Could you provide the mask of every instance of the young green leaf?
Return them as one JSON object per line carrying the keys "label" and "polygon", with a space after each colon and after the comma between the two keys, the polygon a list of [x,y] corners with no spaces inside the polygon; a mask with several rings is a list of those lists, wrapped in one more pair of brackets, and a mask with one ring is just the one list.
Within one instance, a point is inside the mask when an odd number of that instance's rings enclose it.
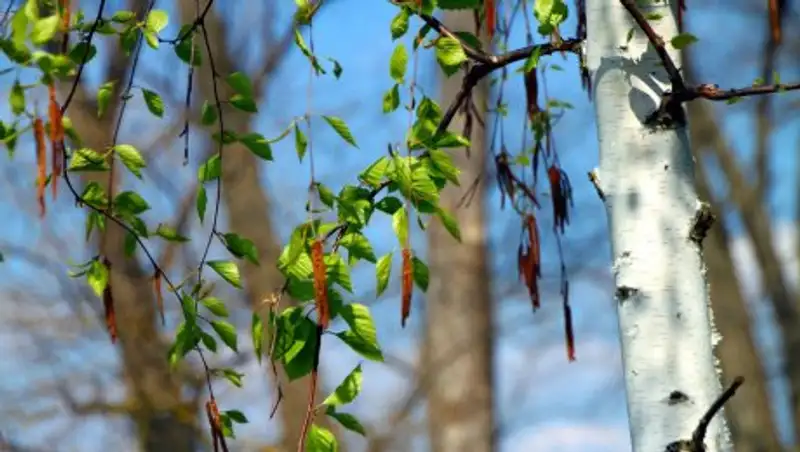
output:
{"label": "young green leaf", "polygon": [[114,89],[115,81],[110,81],[101,85],[98,91],[97,98],[97,114],[98,118],[101,118],[105,112],[110,102],[111,96]]}
{"label": "young green leaf", "polygon": [[327,407],[326,414],[331,417],[338,421],[342,426],[349,430],[357,433],[363,436],[366,436],[366,430],[356,417],[348,413],[338,412],[337,413],[333,407]]}
{"label": "young green leaf", "polygon": [[443,37],[438,39],[436,45],[436,56],[437,60],[447,75],[451,75],[457,71],[461,64],[467,61],[467,56],[460,44],[456,39],[449,37]]}
{"label": "young green leaf", "polygon": [[142,156],[134,146],[127,144],[121,144],[114,146],[114,151],[115,151],[126,168],[138,178],[141,179],[141,169],[146,166],[146,162]]}
{"label": "young green leaf", "polygon": [[383,361],[383,356],[378,344],[375,326],[372,318],[367,307],[361,304],[356,303],[352,303],[342,307],[340,314],[351,329],[335,334],[355,351],[364,357],[371,360],[381,362]]}
{"label": "young green leaf", "polygon": [[262,135],[258,133],[248,133],[246,134],[239,135],[238,140],[243,144],[254,154],[264,160],[268,161],[272,161],[273,159],[271,147],[267,139]]}
{"label": "young green leaf", "polygon": [[390,75],[397,84],[402,84],[403,82],[407,67],[408,61],[408,53],[405,46],[402,42],[397,44],[390,58]]}
{"label": "young green leaf", "polygon": [[152,10],[148,15],[146,21],[146,28],[150,31],[157,33],[161,32],[168,24],[168,16],[166,11],[160,10]]}
{"label": "young green leaf", "polygon": [[205,101],[201,109],[201,125],[207,126],[215,123],[218,117],[217,107],[207,101]]}
{"label": "young green leaf", "polygon": [[226,281],[237,288],[242,288],[240,274],[238,268],[234,262],[228,261],[221,261],[216,260],[212,261],[208,261],[206,264],[218,274]]}
{"label": "young green leaf", "polygon": [[389,253],[378,259],[376,266],[376,275],[377,283],[376,288],[378,297],[386,290],[390,278],[393,254],[394,253]]}
{"label": "young green leaf", "polygon": [[401,245],[405,245],[407,239],[408,233],[408,219],[407,214],[405,209],[398,209],[393,215],[392,225],[396,236],[398,240]]}
{"label": "young green leaf", "polygon": [[359,363],[345,378],[338,386],[322,403],[328,406],[333,407],[350,403],[355,399],[362,389],[363,379],[362,367]]}
{"label": "young green leaf", "polygon": [[259,265],[258,252],[253,242],[250,240],[234,233],[227,233],[222,236],[227,249],[238,258],[244,258],[246,259],[255,265]]}
{"label": "young green leaf", "polygon": [[216,153],[210,157],[207,161],[200,165],[198,172],[198,180],[202,183],[217,180],[221,174],[221,161],[220,154]]}
{"label": "young green leaf", "polygon": [[355,147],[358,148],[358,147],[354,138],[345,122],[340,118],[333,116],[327,116],[323,115],[323,119],[330,125],[343,140]]}
{"label": "young green leaf", "polygon": [[263,321],[257,313],[253,313],[251,323],[251,335],[253,343],[254,351],[260,365],[263,353],[264,331],[264,326]]}
{"label": "young green leaf", "polygon": [[229,101],[232,106],[237,109],[249,113],[257,113],[257,107],[254,100],[252,98],[246,97],[240,94],[236,94],[231,97]]}
{"label": "young green leaf", "polygon": [[211,325],[222,341],[235,352],[238,352],[237,345],[238,338],[237,340],[236,330],[234,326],[227,321],[211,320]]}
{"label": "young green leaf", "polygon": [[461,242],[461,234],[459,226],[454,216],[444,209],[440,207],[438,208],[436,213],[445,228],[450,234],[453,237],[459,242]]}
{"label": "young green leaf", "polygon": [[25,110],[25,94],[23,89],[18,80],[14,82],[14,83],[9,94],[9,103],[11,110],[14,115],[18,115],[22,114]]}
{"label": "young green leaf", "polygon": [[[232,384],[237,387],[241,388],[243,385],[242,380],[245,375],[232,369],[228,368],[221,369],[221,371],[224,377]],[[247,418],[239,411],[235,410],[231,410],[225,412],[231,419],[238,423],[247,423]],[[236,413],[235,418],[231,415],[232,411]]]}
{"label": "young green leaf", "polygon": [[142,88],[142,93],[147,107],[149,111],[153,114],[158,117],[163,117],[164,109],[164,103],[162,99],[156,92]]}
{"label": "young green leaf", "polygon": [[426,292],[429,284],[429,270],[426,264],[415,256],[412,259],[412,276],[414,281],[419,288],[424,292]]}
{"label": "young green leaf", "polygon": [[302,162],[307,149],[308,140],[302,131],[296,123],[294,129],[294,134],[295,148],[300,162]]}
{"label": "young green leaf", "polygon": [[33,44],[39,46],[47,43],[53,38],[58,30],[59,23],[59,19],[58,15],[53,15],[48,17],[35,21],[30,37]]}
{"label": "young green leaf", "polygon": [[351,256],[360,259],[364,259],[375,264],[376,260],[376,257],[372,247],[369,241],[363,234],[356,232],[351,232],[344,235],[339,242],[341,246],[348,250]]}
{"label": "young green leaf", "polygon": [[389,113],[396,110],[399,106],[400,102],[399,85],[395,83],[392,88],[387,91],[383,96],[383,100],[382,107],[384,113]]}
{"label": "young green leaf", "polygon": [[312,423],[308,431],[306,442],[306,452],[334,452],[338,451],[338,444],[333,434],[325,428]]}
{"label": "young green leaf", "polygon": [[107,267],[99,260],[95,258],[92,262],[87,273],[87,282],[98,297],[102,297],[104,291],[108,283],[109,272]]}
{"label": "young green leaf", "polygon": [[[241,424],[244,424],[249,422],[245,415],[241,411],[237,410],[227,410],[223,413],[234,422]],[[243,376],[245,374],[239,374]]]}
{"label": "young green leaf", "polygon": [[226,77],[226,81],[236,93],[245,98],[252,99],[254,95],[253,86],[248,76],[241,72],[235,72]]}
{"label": "young green leaf", "polygon": [[157,227],[155,234],[160,237],[168,241],[181,243],[190,241],[187,237],[180,235],[177,230],[167,224],[161,223]]}
{"label": "young green leaf", "polygon": [[410,13],[409,9],[405,8],[401,8],[397,15],[392,19],[390,27],[392,39],[393,40],[399,39],[401,37],[408,31],[409,25]]}
{"label": "young green leaf", "polygon": [[208,309],[212,314],[222,317],[228,317],[229,313],[223,301],[218,298],[211,296],[203,298],[199,302]]}
{"label": "young green leaf", "polygon": [[200,220],[201,224],[203,223],[207,205],[207,195],[205,187],[201,183],[198,187],[196,202],[196,208],[199,220]]}
{"label": "young green leaf", "polygon": [[123,191],[116,195],[113,202],[114,211],[120,215],[125,216],[133,216],[141,214],[150,209],[149,205],[138,193],[131,191]]}

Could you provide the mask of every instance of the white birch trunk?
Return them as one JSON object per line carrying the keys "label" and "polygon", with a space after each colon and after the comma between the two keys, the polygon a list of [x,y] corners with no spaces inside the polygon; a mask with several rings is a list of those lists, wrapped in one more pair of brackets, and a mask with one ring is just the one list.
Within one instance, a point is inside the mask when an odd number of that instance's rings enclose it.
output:
{"label": "white birch trunk", "polygon": [[[654,129],[644,124],[646,116],[657,108],[662,90],[669,89],[666,73],[644,34],[618,0],[588,0],[587,5],[588,67],[592,74],[600,153],[599,179],[604,193],[609,225],[631,438],[634,452],[663,452],[668,444],[681,439],[689,439],[702,416],[721,391],[712,348],[718,338],[713,327],[701,250],[689,237],[698,202],[694,181],[694,166],[686,128]],[[660,2],[642,11],[660,13],[664,18],[651,22],[656,32],[668,41],[678,33],[672,6]],[[710,426],[705,441],[709,452],[731,451],[726,424],[720,412]],[[673,61],[680,67],[679,52],[668,45]],[[632,41],[626,40],[630,29],[635,28]]]}

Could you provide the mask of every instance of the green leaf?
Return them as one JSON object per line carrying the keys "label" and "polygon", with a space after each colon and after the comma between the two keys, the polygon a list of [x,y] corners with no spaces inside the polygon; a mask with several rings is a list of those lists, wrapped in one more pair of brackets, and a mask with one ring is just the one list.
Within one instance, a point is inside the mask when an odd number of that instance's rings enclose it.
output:
{"label": "green leaf", "polygon": [[90,47],[87,43],[83,41],[76,44],[70,51],[68,57],[76,64],[81,64],[85,58],[87,63],[95,57],[97,53],[97,48],[93,43]]}
{"label": "green leaf", "polygon": [[160,237],[168,241],[182,243],[190,241],[188,238],[179,234],[177,230],[167,224],[161,223],[157,227],[155,234]]}
{"label": "green leaf", "polygon": [[216,320],[212,320],[210,323],[215,332],[217,333],[222,341],[235,352],[238,352],[237,347],[237,339],[236,330],[234,326],[228,322]]}
{"label": "green leaf", "polygon": [[204,332],[201,332],[201,340],[203,344],[207,349],[213,353],[217,353],[217,344],[216,339],[212,336]]}
{"label": "green leaf", "polygon": [[394,18],[392,19],[390,27],[391,32],[392,40],[395,40],[403,36],[408,31],[409,25],[410,14],[410,10],[406,8],[402,8]]}
{"label": "green leaf", "polygon": [[91,149],[85,148],[81,148],[73,153],[67,170],[74,171],[104,171],[108,169],[108,165],[103,155]]}
{"label": "green leaf", "polygon": [[690,33],[682,33],[672,38],[670,42],[675,49],[681,50],[694,43],[698,41],[697,37]]}
{"label": "green leaf", "polygon": [[239,141],[243,144],[254,154],[264,160],[268,161],[272,161],[273,159],[271,147],[267,139],[262,135],[258,133],[247,133],[239,136]]}
{"label": "green leaf", "polygon": [[107,109],[110,102],[111,96],[114,89],[115,83],[114,81],[109,81],[100,86],[97,96],[97,103],[98,107],[97,114],[98,118],[101,118]]}
{"label": "green leaf", "polygon": [[348,404],[355,400],[362,388],[363,380],[362,364],[358,364],[345,378],[337,387],[322,403],[330,407]]}
{"label": "green leaf", "polygon": [[389,161],[387,157],[381,157],[364,170],[363,172],[359,174],[358,179],[364,183],[373,187],[378,187],[383,179],[389,166]]}
{"label": "green leaf", "polygon": [[125,167],[138,178],[141,179],[141,169],[145,167],[146,163],[142,156],[134,146],[127,144],[120,144],[115,146],[114,145],[114,150],[120,158]]}
{"label": "green leaf", "polygon": [[393,229],[398,240],[401,245],[403,245],[406,243],[408,235],[408,219],[406,209],[398,209],[393,215],[392,223]]}
{"label": "green leaf", "polygon": [[214,260],[215,261],[209,261],[205,264],[211,268],[225,280],[236,288],[242,288],[240,274],[238,268],[234,262]]}
{"label": "green leaf", "polygon": [[200,220],[201,224],[203,223],[207,205],[207,195],[205,187],[203,185],[199,185],[197,194],[196,203],[196,208],[199,220]]}
{"label": "green leaf", "polygon": [[150,209],[149,205],[138,193],[131,191],[123,191],[116,196],[113,202],[114,206],[114,211],[119,214],[128,216],[141,214]]}
{"label": "green leaf", "polygon": [[390,58],[390,75],[395,82],[399,84],[403,83],[404,77],[406,72],[408,61],[408,53],[405,46],[402,42],[397,44]]}
{"label": "green leaf", "polygon": [[257,313],[253,313],[251,323],[251,335],[253,343],[254,351],[260,365],[262,359],[263,353],[264,332],[264,328],[263,321]]}
{"label": "green leaf", "polygon": [[353,291],[352,283],[349,269],[340,254],[329,254],[323,257],[326,267],[326,273],[329,284],[338,284],[343,288],[349,292]]}
{"label": "green leaf", "polygon": [[331,417],[338,421],[342,426],[349,430],[357,433],[363,436],[366,436],[366,430],[356,417],[348,413],[336,412],[333,407],[327,407],[326,414]]}
{"label": "green leaf", "polygon": [[427,291],[429,283],[429,270],[426,264],[415,256],[413,255],[411,265],[412,263],[412,275],[413,279],[416,284],[423,292]]}
{"label": "green leaf", "polygon": [[467,61],[467,56],[460,44],[456,39],[449,37],[443,37],[438,39],[436,45],[436,58],[442,68],[447,75],[451,75],[457,71],[461,64]]}
{"label": "green leaf", "polygon": [[202,61],[201,51],[198,44],[192,42],[192,36],[197,32],[196,30],[186,35],[191,28],[193,24],[186,24],[181,27],[178,36],[187,36],[180,42],[174,46],[174,50],[177,56],[186,64],[190,64],[190,59],[192,67],[201,65]]}
{"label": "green leaf", "polygon": [[218,117],[217,107],[205,100],[201,110],[201,124],[205,126],[211,125],[215,123]]}
{"label": "green leaf", "polygon": [[401,193],[406,197],[410,197],[412,186],[412,174],[409,162],[409,159],[401,157],[395,152],[393,155],[394,170],[395,170],[392,178],[394,182],[396,182]]}
{"label": "green leaf", "polygon": [[231,97],[229,101],[232,106],[239,110],[250,113],[257,113],[257,107],[254,100],[251,98],[243,96],[239,94],[236,94]]}
{"label": "green leaf", "polygon": [[398,198],[391,196],[386,196],[375,204],[375,208],[387,214],[392,215],[399,209],[403,208],[403,204]]}
{"label": "green leaf", "polygon": [[59,23],[60,23],[58,15],[53,15],[42,19],[35,21],[30,37],[34,45],[42,45],[50,41],[55,35],[58,30]]}
{"label": "green leaf", "polygon": [[308,142],[306,137],[302,131],[296,123],[294,127],[295,149],[301,163],[306,152]]}
{"label": "green leaf", "polygon": [[241,411],[237,410],[227,410],[223,413],[234,422],[241,424],[244,424],[249,422],[245,415]]}
{"label": "green leaf", "polygon": [[166,11],[160,10],[152,10],[148,15],[146,21],[146,25],[147,29],[153,32],[158,33],[164,29],[168,24],[168,16]]}
{"label": "green leaf", "polygon": [[351,232],[344,235],[339,242],[341,246],[348,250],[351,257],[355,257],[360,259],[364,259],[370,262],[376,262],[376,257],[369,241],[363,234],[356,232]]}
{"label": "green leaf", "polygon": [[332,208],[335,201],[335,196],[331,190],[326,186],[320,183],[317,183],[316,186],[321,202],[327,206]]}
{"label": "green leaf", "polygon": [[438,189],[430,177],[429,173],[429,169],[421,165],[413,170],[411,187],[412,191],[412,199],[416,200],[422,200],[430,202],[434,204],[438,203],[439,196]]}
{"label": "green leaf", "polygon": [[234,233],[227,233],[223,235],[223,237],[226,247],[236,258],[244,258],[246,259],[255,265],[259,265],[258,252],[254,243],[250,240]]}
{"label": "green leaf", "polygon": [[108,283],[109,272],[107,267],[99,260],[95,258],[92,262],[87,273],[87,282],[98,297],[102,297],[104,291]]}
{"label": "green leaf", "polygon": [[134,12],[125,10],[116,11],[112,16],[111,20],[116,23],[125,23],[133,20],[137,17]]}
{"label": "green leaf", "polygon": [[[243,384],[242,380],[245,375],[234,370],[229,368],[226,368],[221,370],[224,377],[235,386],[241,388]],[[238,423],[247,423],[246,417],[240,412],[235,410],[225,412],[231,419]],[[231,414],[233,412],[238,413],[235,420]]]}
{"label": "green leaf", "polygon": [[156,33],[146,29],[145,28],[142,32],[146,42],[151,48],[156,50],[159,48],[160,44]]}
{"label": "green leaf", "polygon": [[206,162],[201,165],[198,170],[198,180],[203,183],[216,180],[221,176],[221,161],[220,154],[216,153],[209,158]]}
{"label": "green leaf", "polygon": [[356,303],[352,303],[342,307],[340,314],[351,329],[336,334],[338,337],[360,355],[370,360],[381,362],[383,361],[383,356],[378,345],[375,325],[367,307],[361,304]]}
{"label": "green leaf", "polygon": [[338,444],[333,434],[328,430],[315,424],[312,424],[309,429],[306,442],[306,452],[338,452]]}
{"label": "green leaf", "polygon": [[388,253],[377,260],[376,269],[376,275],[377,283],[376,288],[377,292],[376,296],[378,297],[386,290],[390,278],[392,263],[393,253]]}
{"label": "green leaf", "polygon": [[462,241],[460,229],[457,221],[454,216],[447,211],[442,208],[438,208],[437,215],[445,228],[458,242]]}
{"label": "green leaf", "polygon": [[354,138],[345,122],[341,119],[337,117],[333,116],[327,116],[323,115],[323,119],[330,125],[343,140],[355,147],[358,148],[358,147]]}
{"label": "green leaf", "polygon": [[209,311],[215,315],[222,317],[228,317],[229,313],[223,301],[218,298],[211,296],[203,298],[199,302],[204,305]]}
{"label": "green leaf", "polygon": [[241,72],[235,72],[226,77],[226,81],[236,93],[245,98],[252,99],[254,97],[254,93],[252,83],[248,77],[248,76]]}
{"label": "green leaf", "polygon": [[559,25],[565,21],[568,15],[568,10],[566,5],[563,0],[537,0],[534,6],[534,14],[539,23],[538,32],[543,35],[549,35],[556,31]]}
{"label": "green leaf", "polygon": [[448,180],[458,186],[459,184],[459,180],[460,170],[455,165],[450,155],[444,151],[434,149],[429,151],[430,160],[435,168]]}
{"label": "green leaf", "polygon": [[384,113],[388,113],[394,111],[398,108],[400,103],[399,86],[398,84],[394,84],[393,87],[384,94],[382,107]]}
{"label": "green leaf", "polygon": [[25,94],[24,90],[17,79],[13,85],[9,94],[9,103],[11,110],[14,115],[18,115],[22,114],[25,110]]}
{"label": "green leaf", "polygon": [[147,107],[149,111],[153,114],[158,117],[163,117],[164,109],[164,103],[162,99],[156,92],[142,88],[142,93]]}

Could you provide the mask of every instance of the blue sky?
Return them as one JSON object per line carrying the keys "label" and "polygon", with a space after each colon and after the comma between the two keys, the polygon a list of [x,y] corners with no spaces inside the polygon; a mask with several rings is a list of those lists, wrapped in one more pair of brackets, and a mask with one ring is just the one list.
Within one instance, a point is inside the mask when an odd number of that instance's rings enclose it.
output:
{"label": "blue sky", "polygon": [[[593,109],[580,87],[574,57],[554,56],[548,59],[566,70],[548,75],[549,94],[576,106],[556,125],[555,136],[561,160],[574,185],[576,207],[565,239],[576,328],[578,362],[566,363],[557,282],[558,265],[552,234],[542,227],[545,243],[544,307],[533,316],[512,268],[518,230],[512,213],[500,211],[497,193],[493,193],[490,229],[498,304],[497,400],[503,452],[540,451],[616,452],[629,449],[615,316],[611,300],[604,212],[584,174],[598,164]],[[387,142],[401,141],[406,123],[406,114],[381,115],[381,94],[391,86],[387,62],[393,46],[387,25],[397,10],[386,2],[331,1],[314,26],[317,54],[336,58],[345,69],[340,81],[328,76],[314,82],[314,113],[341,115],[351,127],[361,149],[346,147],[327,127],[313,127],[317,179],[334,188],[353,182],[356,172],[385,152]],[[88,318],[100,302],[90,297],[71,311],[63,300],[81,294],[53,291],[65,268],[45,269],[4,250],[8,260],[4,265],[6,299],[0,299],[17,317],[50,322],[43,339],[54,352],[40,357],[41,350],[24,332],[0,330],[0,348],[10,359],[0,364],[0,398],[13,401],[58,378],[73,378],[85,383],[78,391],[91,395],[91,388],[100,384],[112,400],[122,394],[113,374],[117,359],[102,330],[92,321],[77,322],[75,311]],[[12,163],[5,159],[3,190],[16,196],[0,205],[0,213],[6,216],[1,242],[27,246],[63,263],[65,256],[76,262],[87,256],[81,241],[82,228],[62,225],[82,225],[82,214],[63,196],[44,222],[38,222],[33,211],[20,215],[20,208],[32,206],[32,155],[24,139]],[[701,74],[722,87],[748,85],[757,75],[760,39],[764,16],[744,15],[721,7],[722,3],[691,11],[689,27],[710,50],[699,61]],[[175,81],[166,92],[167,116],[158,122],[147,114],[138,95],[131,101],[121,140],[146,150],[167,123],[179,114],[186,72],[169,49],[145,50],[139,84],[157,87],[162,80]],[[27,422],[0,409],[0,425],[11,425],[8,434],[25,443],[36,444],[56,432],[69,430],[63,450],[100,450],[120,440],[121,422],[107,419],[70,420],[57,410],[44,421]],[[378,324],[379,340],[388,354],[411,363],[417,358],[417,338],[421,336],[421,294],[415,298],[417,313],[406,330],[400,330],[396,291],[375,301],[373,269],[359,266],[354,272],[356,295],[349,300],[371,304]],[[268,138],[278,135],[293,117],[304,113],[308,63],[300,53],[293,49],[270,85],[252,125]],[[302,218],[309,173],[307,163],[298,164],[291,140],[274,146],[275,161],[261,167],[265,187],[275,201],[277,223],[283,239]],[[181,167],[182,143],[175,139],[168,145],[151,151],[153,167],[168,173],[174,188],[164,191],[142,185],[126,180],[129,187],[137,187],[154,207],[148,222],[168,221],[181,195],[195,177],[199,149],[188,167]],[[404,400],[410,386],[404,375],[384,365],[365,363],[365,390],[352,409],[370,425],[384,432],[383,418]],[[798,137],[797,123],[785,121],[772,140],[771,167],[776,182],[769,202],[776,218],[787,223],[794,218],[797,192],[794,182]],[[222,407],[243,409],[252,423],[237,430],[245,440],[273,438],[280,427],[266,419],[269,396],[264,372],[251,363],[246,366],[246,389],[222,389]],[[260,27],[251,1],[221,6],[233,21],[233,40],[241,44],[248,68],[264,53],[251,34]],[[752,100],[731,107],[722,105],[725,130],[743,158],[753,151]],[[337,383],[360,359],[341,344],[331,339],[324,343],[323,376],[329,384]],[[378,220],[367,233],[380,256],[396,246],[388,220]],[[430,51],[422,53],[419,80],[427,94],[435,96],[437,71]],[[512,101],[506,127],[509,145],[520,142],[523,104]],[[769,315],[754,288],[753,295],[764,349],[775,345],[769,334]],[[507,99],[523,99],[522,80],[511,78],[506,88]],[[161,0],[156,3],[173,17],[165,36],[178,32],[173,2]],[[235,299],[235,318],[245,325],[250,313]],[[510,46],[525,44],[521,24],[516,24]],[[784,80],[797,79],[797,72],[784,61],[780,71]],[[745,61],[734,70],[725,69],[733,51]],[[207,228],[195,224],[196,249],[203,242]],[[415,250],[424,251],[424,234],[414,236]],[[731,36],[726,29],[758,30],[752,34]],[[104,81],[95,69],[87,75],[95,86]],[[551,224],[548,206],[541,211],[541,225]],[[353,450],[360,450],[364,442],[348,434]],[[6,93],[14,75],[4,75],[0,80]],[[13,292],[29,285],[28,280],[40,283],[20,295]],[[289,8],[281,10],[275,23],[284,24]],[[562,30],[570,37],[575,24],[571,18]],[[225,250],[215,246],[211,257],[224,258]],[[57,333],[59,325],[72,326],[72,333]],[[10,117],[4,102],[0,115]],[[41,406],[52,406],[52,399],[45,399]],[[421,26],[413,20],[411,31]]]}

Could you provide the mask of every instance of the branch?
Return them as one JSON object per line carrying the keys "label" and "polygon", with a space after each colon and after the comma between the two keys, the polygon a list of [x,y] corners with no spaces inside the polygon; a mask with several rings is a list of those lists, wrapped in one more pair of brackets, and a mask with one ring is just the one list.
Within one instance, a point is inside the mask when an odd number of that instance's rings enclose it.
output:
{"label": "branch", "polygon": [[711,405],[700,420],[692,435],[691,440],[684,440],[676,441],[668,445],[664,452],[706,452],[704,441],[708,427],[715,415],[720,412],[726,402],[733,397],[738,389],[744,382],[744,377],[738,376],[731,384]]}
{"label": "branch", "polygon": [[675,63],[667,52],[664,40],[654,30],[644,15],[635,4],[635,0],[620,0],[621,4],[625,7],[639,27],[645,34],[658,55],[671,83],[671,90],[663,93],[659,107],[647,118],[646,123],[650,125],[677,125],[682,126],[686,124],[686,117],[681,107],[683,103],[700,98],[715,101],[735,99],[748,96],[762,95],[795,90],[800,90],[800,83],[763,85],[736,89],[720,90],[716,84],[703,84],[687,87]]}

